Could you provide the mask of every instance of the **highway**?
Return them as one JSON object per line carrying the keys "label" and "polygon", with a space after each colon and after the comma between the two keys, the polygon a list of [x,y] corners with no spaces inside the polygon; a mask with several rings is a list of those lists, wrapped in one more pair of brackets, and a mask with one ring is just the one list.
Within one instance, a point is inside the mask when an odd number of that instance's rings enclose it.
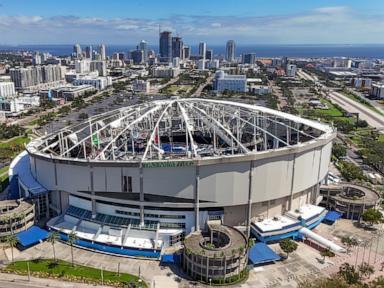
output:
{"label": "highway", "polygon": [[[322,84],[318,84],[322,86],[323,90],[328,90],[330,91],[326,94],[330,99],[331,101],[341,106],[342,108],[351,113],[358,113],[360,119],[367,121],[370,126],[380,129],[384,128],[384,116],[372,110],[363,104],[349,98],[341,93],[331,90],[332,88],[326,86]],[[315,82],[318,77],[310,75],[309,74],[301,70],[298,71],[298,76],[304,79],[311,80]]]}

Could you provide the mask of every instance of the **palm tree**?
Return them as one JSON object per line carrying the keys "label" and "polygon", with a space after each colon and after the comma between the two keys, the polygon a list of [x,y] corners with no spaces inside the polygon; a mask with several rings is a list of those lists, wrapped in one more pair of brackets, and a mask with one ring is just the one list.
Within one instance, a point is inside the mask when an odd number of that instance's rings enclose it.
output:
{"label": "palm tree", "polygon": [[6,240],[7,244],[11,247],[12,263],[14,260],[14,253],[13,248],[17,245],[18,241],[17,237],[13,234],[6,236]]}
{"label": "palm tree", "polygon": [[73,230],[68,236],[68,241],[71,247],[71,254],[72,262],[72,266],[74,266],[74,261],[73,250],[73,246],[76,241],[77,239],[78,241],[78,238],[75,232]]}
{"label": "palm tree", "polygon": [[55,246],[56,240],[57,242],[60,238],[60,234],[57,231],[51,232],[46,240],[52,244],[53,252],[54,262],[56,262]]}

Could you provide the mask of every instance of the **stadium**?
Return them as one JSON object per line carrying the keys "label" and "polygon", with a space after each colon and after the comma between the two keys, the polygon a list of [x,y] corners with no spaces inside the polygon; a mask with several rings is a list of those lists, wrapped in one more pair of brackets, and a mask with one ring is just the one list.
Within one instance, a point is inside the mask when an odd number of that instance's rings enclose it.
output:
{"label": "stadium", "polygon": [[142,103],[107,112],[90,118],[82,123],[70,126],[30,142],[25,151],[14,160],[11,166],[11,185],[18,188],[19,197],[33,197],[37,217],[48,221],[47,226],[60,232],[64,240],[71,232],[77,233],[79,245],[113,253],[153,257],[159,256],[162,248],[179,244],[190,232],[204,230],[209,221],[218,221],[227,226],[243,228],[247,235],[254,233],[263,234],[260,240],[267,239],[268,226],[275,236],[277,221],[270,225],[268,221],[278,220],[287,213],[304,213],[311,223],[320,222],[325,212],[316,205],[321,201],[318,187],[327,174],[331,155],[332,141],[336,134],[335,130],[327,125],[263,107],[230,101],[171,97],[170,99]]}

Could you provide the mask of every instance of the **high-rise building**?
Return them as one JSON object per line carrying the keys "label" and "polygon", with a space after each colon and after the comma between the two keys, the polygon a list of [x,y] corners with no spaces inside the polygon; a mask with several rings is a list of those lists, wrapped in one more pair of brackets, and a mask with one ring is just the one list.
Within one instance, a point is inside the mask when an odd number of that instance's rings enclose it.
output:
{"label": "high-rise building", "polygon": [[86,58],[92,60],[93,55],[92,46],[90,45],[91,46],[87,46],[85,52],[85,54]]}
{"label": "high-rise building", "polygon": [[206,43],[204,42],[200,42],[199,45],[199,56],[203,59],[205,59],[206,55]]}
{"label": "high-rise building", "polygon": [[139,50],[137,46],[137,49],[135,50],[130,51],[130,59],[132,59],[133,63],[133,64],[138,65],[143,63],[144,59],[143,50]]}
{"label": "high-rise building", "polygon": [[168,31],[164,31],[160,33],[159,44],[159,48],[160,60],[163,62],[171,62],[172,56],[172,32]]}
{"label": "high-rise building", "polygon": [[73,53],[74,57],[79,58],[81,58],[82,54],[82,52],[80,44],[75,44],[73,47]]}
{"label": "high-rise building", "polygon": [[115,52],[114,54],[113,52],[112,59],[115,60],[120,60],[124,61],[125,57],[124,53],[122,52]]}
{"label": "high-rise building", "polygon": [[76,73],[86,73],[90,72],[90,62],[92,62],[88,59],[84,59],[80,60],[76,60],[75,63],[75,67]]}
{"label": "high-rise building", "polygon": [[107,76],[106,62],[104,61],[92,61],[90,64],[90,70],[93,71],[98,71],[100,77],[101,76]]}
{"label": "high-rise building", "polygon": [[244,64],[255,64],[256,62],[256,54],[254,53],[246,53],[248,54],[243,54],[243,59],[242,59]]}
{"label": "high-rise building", "polygon": [[106,60],[106,46],[103,44],[99,45],[99,47],[98,52],[100,56],[100,60]]}
{"label": "high-rise building", "polygon": [[235,59],[236,51],[235,53],[236,47],[236,45],[234,40],[228,40],[226,46],[226,55],[225,59],[229,62],[233,62]]}
{"label": "high-rise building", "polygon": [[205,58],[207,60],[213,60],[213,51],[212,49],[208,49],[207,51],[206,49]]}
{"label": "high-rise building", "polygon": [[182,59],[183,53],[183,42],[181,37],[175,36],[177,37],[172,37],[172,56],[173,58],[178,57],[180,59]]}
{"label": "high-rise building", "polygon": [[183,47],[183,59],[189,59],[190,57],[190,47],[185,45]]}
{"label": "high-rise building", "polygon": [[55,82],[64,79],[64,74],[62,68],[62,66],[58,65],[45,65],[43,66],[32,66],[25,68],[11,68],[9,72],[12,80],[14,83],[15,87],[19,89],[23,89],[28,88],[32,86],[36,86],[40,84],[47,83]]}
{"label": "high-rise building", "polygon": [[286,76],[291,77],[295,77],[296,75],[297,68],[296,65],[292,64],[287,64],[286,69]]}
{"label": "high-rise building", "polygon": [[143,51],[143,62],[147,62],[148,58],[148,45],[146,41],[145,40],[141,40],[139,44],[139,50]]}

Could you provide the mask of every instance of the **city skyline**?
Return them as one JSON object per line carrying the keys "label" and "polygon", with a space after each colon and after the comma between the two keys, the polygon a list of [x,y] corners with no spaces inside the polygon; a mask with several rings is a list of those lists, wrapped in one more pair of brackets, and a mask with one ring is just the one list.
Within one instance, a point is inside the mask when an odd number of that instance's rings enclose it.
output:
{"label": "city skyline", "polygon": [[214,1],[190,4],[172,1],[158,2],[154,1],[138,2],[132,1],[125,3],[118,1],[109,1],[107,6],[103,3],[77,2],[70,0],[64,4],[42,0],[31,2],[22,0],[12,1],[0,0],[0,33],[2,37],[0,45],[94,43],[121,44],[132,44],[144,39],[151,43],[157,43],[159,27],[163,30],[169,30],[182,37],[185,43],[193,43],[206,42],[212,45],[224,43],[229,39],[233,39],[240,45],[261,43],[272,44],[379,44],[384,43],[381,36],[384,31],[383,2],[374,0],[368,7],[359,1],[308,1],[298,0],[287,3],[279,0],[272,3],[245,0],[240,3],[227,3],[223,6],[221,1]]}

